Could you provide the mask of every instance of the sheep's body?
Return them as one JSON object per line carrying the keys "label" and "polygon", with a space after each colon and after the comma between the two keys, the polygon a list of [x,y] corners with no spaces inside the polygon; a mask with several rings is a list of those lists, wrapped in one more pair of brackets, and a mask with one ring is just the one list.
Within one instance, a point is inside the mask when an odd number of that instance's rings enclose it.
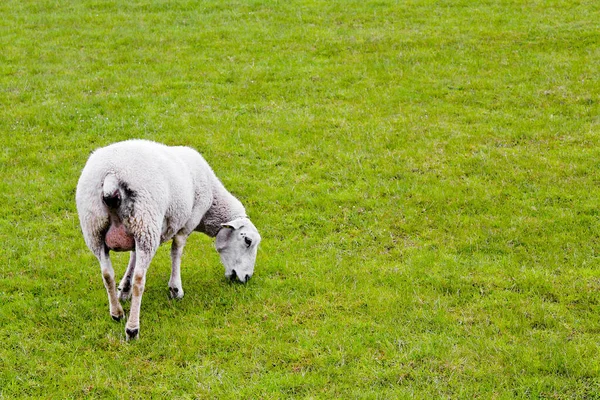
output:
{"label": "sheep's body", "polygon": [[[128,215],[122,215],[122,222],[131,234],[137,233],[145,239],[143,245],[150,250],[157,242],[162,243],[171,239],[182,229],[189,234],[197,228],[214,237],[220,227],[220,223],[227,222],[229,217],[245,216],[245,210],[242,204],[226,191],[208,164],[200,154],[188,147],[170,147],[154,142],[139,140],[130,140],[99,149],[91,155],[83,171],[79,182],[76,196],[78,209],[86,242],[91,249],[101,246],[99,233],[109,228],[111,215],[102,202],[103,185],[106,177],[112,175],[125,186],[125,196],[129,192],[135,196],[135,203],[140,206]],[[213,203],[213,197],[222,209],[215,211],[223,216],[223,220],[216,219],[200,222]],[[160,232],[160,237],[154,237],[155,232]]]}
{"label": "sheep's body", "polygon": [[[110,264],[109,251],[132,251],[129,266],[119,288],[118,296],[122,301],[130,296],[129,289],[133,289],[132,308],[127,329],[129,338],[137,336],[138,323],[135,307],[139,309],[145,278],[145,272],[159,244],[172,239],[173,272],[169,284],[173,297],[183,297],[179,272],[180,257],[187,236],[196,229],[213,237],[217,235],[225,223],[233,231],[233,224],[257,232],[245,233],[241,237],[252,236],[256,239],[249,275],[247,261],[241,276],[233,265],[226,265],[234,275],[247,279],[252,273],[257,245],[260,240],[258,233],[246,216],[244,206],[225,189],[208,164],[199,153],[188,147],[171,147],[144,140],[129,140],[99,149],[92,154],[83,170],[77,186],[76,202],[85,241],[100,262],[109,298],[112,318],[119,319],[124,315],[122,309],[116,298],[113,269]],[[132,274],[134,279],[133,287],[131,283]]]}

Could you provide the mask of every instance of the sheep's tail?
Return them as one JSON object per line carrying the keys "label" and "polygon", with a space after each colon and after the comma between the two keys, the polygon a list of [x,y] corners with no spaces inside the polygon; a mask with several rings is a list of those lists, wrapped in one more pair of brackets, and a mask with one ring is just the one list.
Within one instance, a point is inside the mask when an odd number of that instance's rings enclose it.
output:
{"label": "sheep's tail", "polygon": [[114,174],[108,174],[104,180],[103,185],[102,200],[107,207],[111,209],[118,209],[121,204],[122,198],[122,191],[118,180]]}

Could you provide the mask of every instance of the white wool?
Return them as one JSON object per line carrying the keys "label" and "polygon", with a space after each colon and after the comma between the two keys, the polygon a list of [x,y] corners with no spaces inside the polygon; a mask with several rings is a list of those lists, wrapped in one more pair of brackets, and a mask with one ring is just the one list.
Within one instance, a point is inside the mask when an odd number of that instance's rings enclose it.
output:
{"label": "white wool", "polygon": [[[135,213],[124,220],[133,233],[138,233],[149,241],[148,245],[152,247],[157,239],[162,243],[169,240],[182,229],[189,234],[197,228],[214,237],[220,228],[220,224],[225,223],[236,217],[246,217],[244,206],[225,189],[203,157],[196,151],[188,147],[171,147],[145,140],[129,140],[96,150],[90,157],[83,171],[77,187],[76,199],[84,236],[89,247],[93,249],[99,246],[98,232],[109,223],[109,215],[102,203],[102,188],[107,186],[114,187],[119,181],[134,195]],[[160,231],[160,238],[155,236]]]}

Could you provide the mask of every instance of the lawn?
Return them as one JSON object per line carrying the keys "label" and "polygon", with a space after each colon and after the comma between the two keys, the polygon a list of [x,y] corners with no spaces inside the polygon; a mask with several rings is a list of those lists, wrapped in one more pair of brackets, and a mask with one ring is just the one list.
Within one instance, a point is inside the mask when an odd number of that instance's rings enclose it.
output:
{"label": "lawn", "polygon": [[[175,398],[180,399],[391,398],[600,398],[600,4],[596,1],[271,0],[131,0],[3,0],[0,9],[0,398]],[[128,138],[145,138],[173,145],[190,145],[202,153],[224,183],[243,203],[262,236],[254,278],[246,285],[228,283],[211,239],[196,233],[188,242],[181,265],[185,297],[179,302],[168,298],[169,245],[163,245],[151,265],[142,306],[140,340],[126,343],[123,324],[111,320],[99,265],[83,241],[74,202],[75,186],[91,150]],[[120,279],[129,257],[119,252],[112,259]]]}

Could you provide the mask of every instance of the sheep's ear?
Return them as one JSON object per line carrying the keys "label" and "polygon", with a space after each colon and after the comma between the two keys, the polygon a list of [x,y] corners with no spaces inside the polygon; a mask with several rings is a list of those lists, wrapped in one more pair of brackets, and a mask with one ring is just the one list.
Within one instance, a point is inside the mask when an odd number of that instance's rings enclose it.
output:
{"label": "sheep's ear", "polygon": [[220,225],[225,228],[229,228],[235,230],[242,228],[245,224],[245,220],[243,219],[238,219],[231,221]]}
{"label": "sheep's ear", "polygon": [[220,252],[222,249],[226,247],[228,241],[232,231],[222,230],[217,234],[215,244],[216,250]]}

